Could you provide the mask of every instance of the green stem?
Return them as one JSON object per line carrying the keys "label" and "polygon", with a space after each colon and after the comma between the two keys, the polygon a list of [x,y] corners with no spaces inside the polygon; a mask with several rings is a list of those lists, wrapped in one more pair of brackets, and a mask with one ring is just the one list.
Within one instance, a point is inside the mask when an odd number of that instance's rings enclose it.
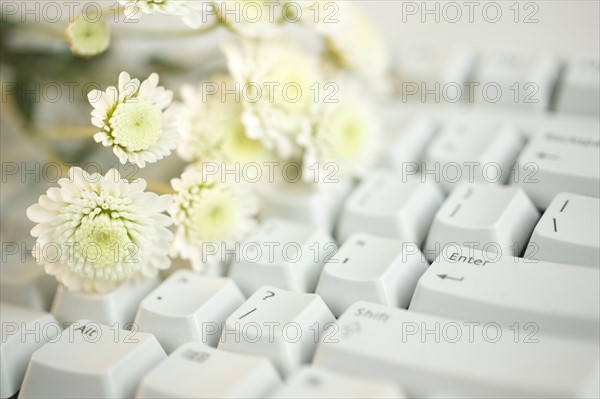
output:
{"label": "green stem", "polygon": [[99,128],[68,125],[45,125],[41,126],[37,125],[32,127],[32,132],[39,138],[53,140],[62,140],[85,139],[91,139],[94,133],[98,131]]}
{"label": "green stem", "polygon": [[168,184],[154,180],[149,179],[145,179],[147,184],[147,190],[155,193],[160,195],[165,194],[175,194],[175,190]]}

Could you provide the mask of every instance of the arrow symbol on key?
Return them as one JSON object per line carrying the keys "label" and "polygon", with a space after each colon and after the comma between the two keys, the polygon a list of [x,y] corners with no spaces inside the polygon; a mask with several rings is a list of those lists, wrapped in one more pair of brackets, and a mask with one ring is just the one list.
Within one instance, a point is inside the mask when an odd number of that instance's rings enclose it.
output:
{"label": "arrow symbol on key", "polygon": [[543,159],[558,160],[559,158],[557,155],[544,153],[545,152],[541,152],[537,154],[539,158]]}
{"label": "arrow symbol on key", "polygon": [[465,277],[457,278],[449,276],[446,274],[442,274],[440,275],[436,275],[443,280],[447,279],[457,281],[463,281]]}

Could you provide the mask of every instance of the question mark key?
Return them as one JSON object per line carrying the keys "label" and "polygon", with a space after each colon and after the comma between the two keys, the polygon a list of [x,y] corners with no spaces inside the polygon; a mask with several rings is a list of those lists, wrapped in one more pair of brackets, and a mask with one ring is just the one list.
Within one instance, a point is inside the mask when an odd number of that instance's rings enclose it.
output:
{"label": "question mark key", "polygon": [[270,286],[263,286],[245,301],[243,305],[226,320],[219,343],[219,349],[268,357],[284,376],[298,368],[303,362],[307,362],[311,359],[320,334],[329,326],[335,322],[335,318],[319,295],[290,291]]}

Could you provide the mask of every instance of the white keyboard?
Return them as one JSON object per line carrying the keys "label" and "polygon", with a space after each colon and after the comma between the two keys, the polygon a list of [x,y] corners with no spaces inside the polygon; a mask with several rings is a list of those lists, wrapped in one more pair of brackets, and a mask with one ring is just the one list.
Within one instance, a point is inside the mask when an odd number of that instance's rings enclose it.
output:
{"label": "white keyboard", "polygon": [[[146,282],[127,284],[108,294],[85,295],[65,291],[28,259],[23,263],[20,249],[4,245],[21,226],[16,222],[3,226],[3,261],[0,278],[1,297],[0,398],[273,398],[532,397],[599,398],[600,392],[600,75],[597,56],[563,58],[542,54],[482,53],[468,49],[417,48],[398,55],[397,72],[409,85],[382,106],[387,144],[376,170],[357,182],[343,181],[318,187],[277,185],[262,187],[260,225],[240,246],[250,251],[234,256],[224,276],[208,276],[182,269]],[[421,102],[420,84],[466,82],[471,79],[492,81],[522,99],[532,94],[526,86],[511,91],[512,81],[536,83],[537,102],[505,100],[488,105],[480,92],[471,100]]]}

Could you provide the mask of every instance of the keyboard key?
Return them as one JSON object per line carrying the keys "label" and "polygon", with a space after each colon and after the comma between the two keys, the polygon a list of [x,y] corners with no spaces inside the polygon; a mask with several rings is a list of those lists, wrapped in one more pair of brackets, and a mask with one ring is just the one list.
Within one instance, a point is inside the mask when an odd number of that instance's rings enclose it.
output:
{"label": "keyboard key", "polygon": [[597,117],[600,116],[600,60],[596,57],[578,57],[567,64],[558,94],[557,112],[562,113],[584,114]]}
{"label": "keyboard key", "polygon": [[[463,84],[469,80],[474,68],[476,58],[474,53],[468,49],[435,48],[427,46],[417,46],[400,53],[397,62],[397,73],[402,83],[401,88],[403,102],[410,102],[421,103],[429,101],[433,102],[435,98],[433,94],[426,95],[427,91],[440,93],[439,97],[442,101],[446,99],[440,95],[454,88],[459,89],[458,94],[465,90]],[[452,95],[451,100],[455,102],[460,100]]]}
{"label": "keyboard key", "polygon": [[479,184],[463,184],[448,197],[437,213],[428,235],[424,252],[429,260],[433,261],[447,244],[453,244],[518,256],[523,252],[534,228],[540,217],[539,213],[527,195],[519,187]]}
{"label": "keyboard key", "polygon": [[19,391],[31,355],[45,343],[54,341],[62,332],[62,327],[51,314],[15,306],[4,302],[0,302],[0,316],[2,327],[0,349],[0,371],[0,398],[9,398]]}
{"label": "keyboard key", "polygon": [[334,371],[326,368],[313,366],[311,367],[305,366],[295,373],[287,380],[285,385],[276,392],[271,398],[332,398],[366,398],[376,399],[379,398],[404,398],[405,396],[395,383],[375,379],[359,378]]}
{"label": "keyboard key", "polygon": [[323,331],[336,320],[319,295],[293,292],[267,286],[259,289],[238,309],[227,319],[218,348],[237,352],[268,357],[277,368],[281,375],[285,376],[298,368],[301,364],[310,362],[315,348]]}
{"label": "keyboard key", "polygon": [[64,331],[57,342],[45,345],[33,354],[24,379],[20,397],[63,398],[134,397],[140,379],[154,366],[167,356],[154,336],[149,334],[112,328],[89,320],[79,320]]}
{"label": "keyboard key", "polygon": [[546,111],[549,107],[552,94],[556,85],[561,67],[560,61],[555,57],[550,55],[536,56],[523,56],[515,54],[496,52],[492,52],[482,56],[475,73],[475,82],[479,85],[474,87],[475,101],[478,105],[503,106],[517,109]]}
{"label": "keyboard key", "polygon": [[495,126],[491,124],[472,122],[467,123],[455,119],[446,124],[441,131],[433,140],[426,153],[423,173],[428,180],[435,179],[449,193],[461,182],[484,182],[500,184],[505,183],[511,175],[511,168],[523,144],[523,140],[520,133],[511,126]]}
{"label": "keyboard key", "polygon": [[142,301],[134,322],[141,331],[154,334],[168,354],[185,342],[192,341],[216,346],[220,337],[221,327],[227,317],[243,303],[245,299],[233,281],[226,278],[206,277],[189,270],[178,270],[169,277]]}
{"label": "keyboard key", "polygon": [[438,125],[430,119],[425,117],[415,117],[410,120],[391,141],[391,143],[385,152],[384,164],[389,167],[398,172],[405,173],[408,171],[416,171],[424,156],[427,147],[434,136],[438,129]]}
{"label": "keyboard key", "polygon": [[[45,273],[44,267],[33,262],[5,262],[0,267],[0,301],[10,303],[19,306],[42,311],[49,311],[57,288],[57,283],[55,278]],[[7,246],[11,243],[5,243]]]}
{"label": "keyboard key", "polygon": [[321,229],[308,224],[288,221],[281,219],[269,219],[261,224],[257,232],[248,238],[246,242],[241,244],[240,248],[231,266],[229,275],[236,283],[245,295],[249,296],[263,285],[270,285],[298,292],[313,292],[325,261],[337,248],[333,239]]}
{"label": "keyboard key", "polygon": [[404,176],[385,170],[380,170],[372,173],[361,182],[347,200],[342,211],[338,227],[338,238],[341,243],[345,241],[355,232],[365,232],[385,237],[394,238],[404,241],[416,243],[420,245],[424,239],[428,228],[435,213],[443,201],[444,195],[441,189],[435,183],[428,181],[423,182],[420,177],[410,175]]}
{"label": "keyboard key", "polygon": [[166,359],[148,373],[141,381],[136,398],[264,398],[282,383],[275,368],[268,359],[261,357],[236,354],[221,350],[217,350],[197,343],[186,343],[178,348]]}
{"label": "keyboard key", "polygon": [[537,336],[538,343],[530,343],[531,337],[520,336],[516,343],[514,332],[483,324],[461,322],[365,302],[358,302],[351,306],[338,321],[339,328],[335,334],[325,335],[315,354],[314,364],[354,375],[360,378],[376,378],[393,380],[405,389],[409,397],[421,397],[442,392],[451,392],[457,395],[473,397],[577,397],[593,395],[598,386],[598,343],[584,340],[567,340],[557,336]]}
{"label": "keyboard key", "polygon": [[[328,232],[332,232],[340,209],[344,200],[352,188],[352,183],[345,181],[336,182],[325,180],[324,184],[300,183],[280,183],[264,184],[259,189],[263,203],[261,216],[261,220],[266,220],[270,218],[281,218],[302,223],[307,223],[319,227]],[[335,180],[337,176],[332,176],[330,180]]]}
{"label": "keyboard key", "polygon": [[59,284],[52,308],[53,315],[62,323],[69,323],[85,318],[111,326],[118,322],[118,328],[128,328],[130,323],[134,320],[137,309],[142,299],[152,291],[159,283],[158,277],[142,281],[126,283],[108,293],[102,294],[69,291]]}
{"label": "keyboard key", "polygon": [[596,221],[600,220],[600,199],[568,193],[560,193],[554,199],[546,210],[536,227],[534,231],[525,254],[526,258],[560,263],[590,266],[600,268],[600,224]]}
{"label": "keyboard key", "polygon": [[316,291],[323,299],[335,316],[339,316],[353,303],[360,300],[364,300],[396,307],[408,307],[417,282],[429,265],[427,261],[416,244],[376,236],[364,233],[357,233],[352,236],[343,244],[338,252],[326,263]]}
{"label": "keyboard key", "polygon": [[596,268],[571,266],[539,261],[532,261],[464,248],[447,249],[440,255],[419,280],[409,310],[464,320],[488,321],[510,326],[516,323],[529,324],[531,329],[539,330],[541,334],[554,333],[597,340],[600,329],[600,270]]}
{"label": "keyboard key", "polygon": [[519,168],[515,170],[514,181],[523,188],[538,208],[545,209],[559,192],[566,192],[600,198],[600,141],[597,130],[561,130],[547,129],[540,132],[531,139],[519,157],[518,164]]}

